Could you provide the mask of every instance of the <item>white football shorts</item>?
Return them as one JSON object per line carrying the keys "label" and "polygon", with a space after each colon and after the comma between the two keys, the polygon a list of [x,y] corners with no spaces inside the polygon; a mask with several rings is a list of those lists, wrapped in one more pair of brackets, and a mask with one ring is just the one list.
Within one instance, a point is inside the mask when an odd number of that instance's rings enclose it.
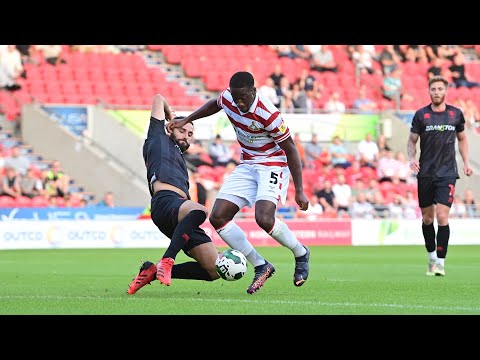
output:
{"label": "white football shorts", "polygon": [[227,200],[237,205],[241,209],[245,206],[251,207],[259,200],[267,200],[273,202],[277,205],[279,200],[285,204],[290,178],[290,171],[288,167],[272,166],[267,166],[255,164],[240,164],[235,169],[228,177],[218,192],[217,197],[218,198]]}

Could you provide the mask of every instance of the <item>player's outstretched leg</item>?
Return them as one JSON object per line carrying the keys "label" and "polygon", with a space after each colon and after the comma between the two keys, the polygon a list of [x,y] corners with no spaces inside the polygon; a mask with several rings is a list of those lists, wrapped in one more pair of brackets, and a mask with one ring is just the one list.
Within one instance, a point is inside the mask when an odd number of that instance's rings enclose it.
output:
{"label": "player's outstretched leg", "polygon": [[267,261],[265,262],[267,263],[255,267],[255,273],[253,281],[249,287],[247,288],[247,292],[248,294],[252,294],[259,290],[264,284],[268,278],[272,276],[275,271],[275,269],[273,265]]}
{"label": "player's outstretched leg", "polygon": [[171,284],[171,276],[172,268],[174,264],[174,259],[172,258],[162,258],[156,267],[156,276],[160,283],[170,286]]}
{"label": "player's outstretched leg", "polygon": [[155,279],[156,271],[157,271],[156,267],[152,262],[148,261],[144,261],[141,267],[137,276],[135,277],[127,290],[127,294],[134,294],[140,289],[144,286],[151,283]]}
{"label": "player's outstretched leg", "polygon": [[310,253],[309,249],[305,246],[304,247],[306,250],[306,254],[302,256],[295,258],[295,270],[293,278],[294,285],[298,287],[303,285],[307,279],[309,274],[309,259]]}

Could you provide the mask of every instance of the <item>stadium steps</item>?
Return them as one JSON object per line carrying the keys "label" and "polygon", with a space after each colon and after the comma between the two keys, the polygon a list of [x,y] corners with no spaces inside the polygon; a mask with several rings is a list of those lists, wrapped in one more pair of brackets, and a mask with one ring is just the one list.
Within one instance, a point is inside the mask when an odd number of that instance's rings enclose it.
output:
{"label": "stadium steps", "polygon": [[186,94],[192,96],[197,96],[206,101],[216,96],[218,94],[206,90],[203,81],[199,78],[187,77],[181,65],[182,64],[173,64],[168,62],[161,50],[155,50],[146,52],[146,60],[147,64],[161,68],[163,72],[168,74],[167,79],[171,81],[175,81],[186,87]]}

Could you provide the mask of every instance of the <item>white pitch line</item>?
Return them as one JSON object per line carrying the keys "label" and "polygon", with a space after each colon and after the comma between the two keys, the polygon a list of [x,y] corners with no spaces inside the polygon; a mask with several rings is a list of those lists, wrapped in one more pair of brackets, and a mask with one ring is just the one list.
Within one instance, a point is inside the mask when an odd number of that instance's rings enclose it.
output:
{"label": "white pitch line", "polygon": [[[221,299],[209,299],[192,297],[191,300],[194,301],[234,303],[253,303],[296,305],[314,305],[324,307],[365,307],[411,309],[437,310],[448,311],[458,310],[471,312],[480,314],[480,307],[475,307],[453,306],[454,307],[444,306],[414,305],[407,304],[365,303],[339,302],[333,303],[317,301],[302,301],[280,300],[265,300]],[[19,299],[24,299],[31,300],[35,299],[70,300],[96,300],[104,302],[107,299],[104,297],[82,296],[69,297],[65,296],[53,296],[49,295],[41,296],[23,296],[19,295],[15,296],[10,296],[0,296],[0,300]],[[146,301],[151,301],[151,298],[137,297],[127,296],[129,297],[109,297],[108,300]],[[169,297],[165,300],[184,302],[189,299],[183,298],[175,298]]]}

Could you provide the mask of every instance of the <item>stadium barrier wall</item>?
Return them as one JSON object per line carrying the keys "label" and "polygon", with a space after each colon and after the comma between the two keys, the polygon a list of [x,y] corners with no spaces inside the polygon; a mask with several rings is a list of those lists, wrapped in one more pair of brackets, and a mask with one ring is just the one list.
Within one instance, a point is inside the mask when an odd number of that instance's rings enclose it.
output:
{"label": "stadium barrier wall", "polygon": [[[170,240],[161,234],[151,220],[130,220],[118,221],[88,220],[77,221],[69,220],[42,221],[34,220],[13,220],[2,222],[0,228],[0,249],[6,250],[11,249],[97,248],[166,248]],[[356,246],[423,245],[423,237],[421,233],[421,223],[417,220],[360,220],[338,219],[323,219],[318,221],[285,220],[301,242],[312,246],[325,245]],[[479,223],[478,219],[452,219],[450,244],[457,245],[479,245],[480,241],[477,230]],[[257,226],[254,220],[239,220],[235,221],[245,232],[250,241],[256,246],[281,246]],[[208,222],[202,225],[207,234],[211,236],[216,246],[227,246]]]}

